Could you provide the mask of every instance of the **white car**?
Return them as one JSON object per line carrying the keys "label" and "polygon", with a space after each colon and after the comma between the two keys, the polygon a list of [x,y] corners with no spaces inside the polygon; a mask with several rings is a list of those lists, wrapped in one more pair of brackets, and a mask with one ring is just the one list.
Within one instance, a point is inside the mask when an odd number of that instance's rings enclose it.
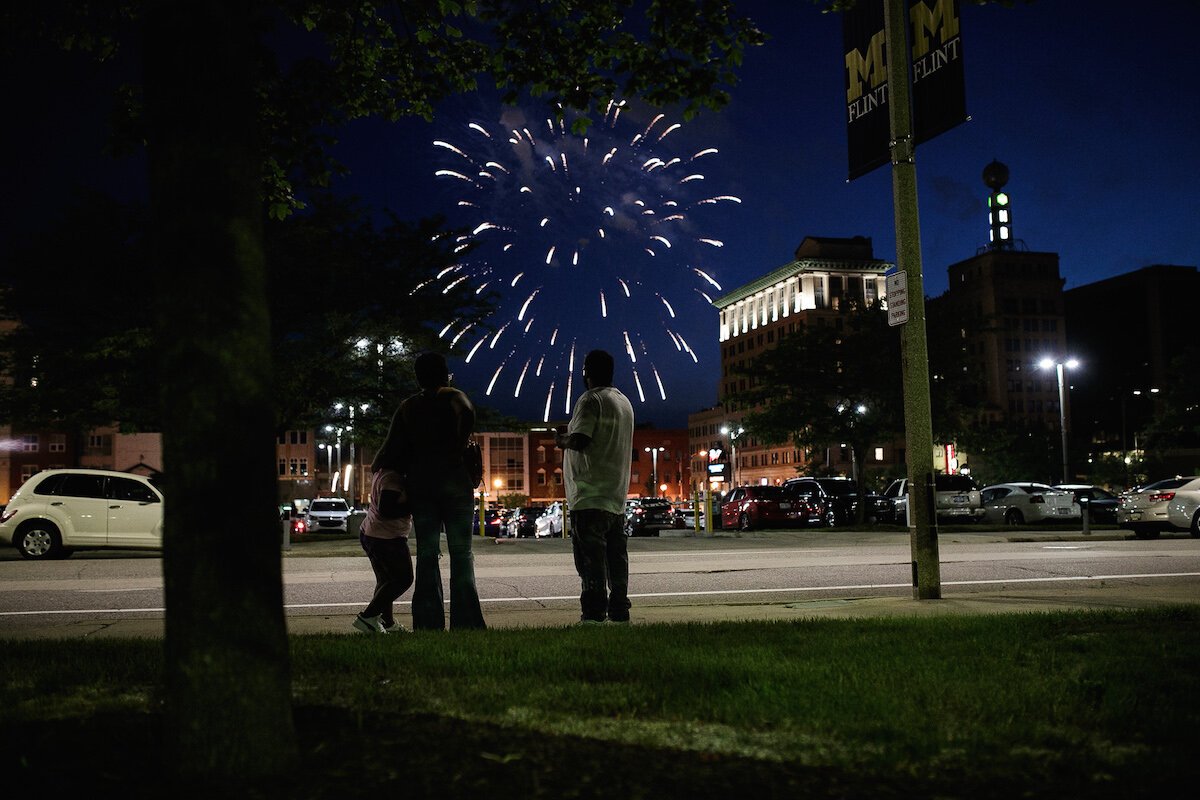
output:
{"label": "white car", "polygon": [[1200,537],[1200,477],[1193,480],[1179,487],[1168,504],[1168,521],[1173,527],[1188,530],[1193,537]]}
{"label": "white car", "polygon": [[344,498],[319,498],[313,500],[309,505],[306,516],[306,521],[308,532],[348,532],[348,520],[351,514],[351,507]]}
{"label": "white car", "polygon": [[36,473],[14,493],[0,518],[0,541],[14,545],[25,559],[64,558],[77,549],[119,548],[136,549],[162,549],[164,497],[148,478],[141,475],[105,470],[81,469],[55,469]]}
{"label": "white car", "polygon": [[561,537],[563,532],[563,516],[562,503],[556,501],[546,508],[536,520],[535,538]]}
{"label": "white car", "polygon": [[696,529],[697,525],[697,514],[699,518],[698,526],[700,530],[705,530],[706,522],[706,516],[705,512],[702,508],[698,510],[692,505],[686,505],[677,508],[675,514],[676,528],[687,529]]}
{"label": "white car", "polygon": [[[1166,478],[1149,484],[1122,496],[1117,512],[1117,521],[1119,526],[1133,531],[1138,538],[1156,538],[1162,530],[1174,528],[1189,529],[1193,520],[1185,515],[1190,507],[1194,513],[1195,505],[1187,505],[1188,493],[1180,498],[1180,493],[1186,490],[1195,495],[1194,489],[1200,485],[1200,476]],[[1177,502],[1180,509],[1172,516],[1169,508]]]}
{"label": "white car", "polygon": [[1046,484],[1030,482],[1011,482],[984,487],[981,491],[985,520],[989,522],[1016,525],[1027,523],[1057,521],[1082,521],[1081,508],[1076,501],[1073,492],[1056,489]]}
{"label": "white car", "polygon": [[[947,474],[937,473],[935,477],[935,499],[936,515],[939,520],[950,520],[966,522],[976,522],[984,519],[984,512],[980,490],[971,477],[963,474]],[[907,524],[909,487],[907,478],[893,480],[882,495],[892,502],[892,520],[898,524]]]}

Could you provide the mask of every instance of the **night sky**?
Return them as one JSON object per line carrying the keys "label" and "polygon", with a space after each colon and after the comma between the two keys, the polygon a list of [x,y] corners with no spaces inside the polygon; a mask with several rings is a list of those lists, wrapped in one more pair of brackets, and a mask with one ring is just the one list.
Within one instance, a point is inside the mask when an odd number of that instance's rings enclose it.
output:
{"label": "night sky", "polygon": [[[895,259],[890,168],[884,167],[848,183],[840,16],[820,14],[810,3],[751,0],[740,4],[772,39],[749,53],[729,107],[687,122],[668,108],[635,155],[681,157],[685,163],[647,173],[633,168],[609,169],[598,156],[614,145],[624,158],[632,135],[646,130],[656,112],[629,105],[613,126],[598,119],[585,152],[573,137],[551,137],[541,109],[505,109],[483,94],[444,103],[435,122],[360,122],[343,132],[337,156],[352,170],[336,189],[411,219],[443,212],[461,226],[493,221],[510,231],[485,230],[464,274],[504,293],[494,327],[509,325],[493,346],[478,325],[463,331],[452,367],[456,382],[478,402],[533,421],[548,415],[564,418],[570,345],[576,346],[575,375],[588,348],[602,346],[618,355],[617,385],[632,398],[640,421],[684,428],[687,413],[715,404],[719,366],[716,312],[707,301],[785,264],[804,236],[871,237],[876,258]],[[1200,265],[1195,182],[1200,178],[1200,116],[1193,86],[1200,60],[1192,39],[1200,26],[1200,6],[1191,0],[1129,4],[1042,0],[1013,7],[962,5],[962,29],[969,121],[917,148],[924,282],[928,296],[945,292],[947,265],[970,257],[988,240],[982,168],[994,158],[1008,164],[1015,236],[1031,250],[1058,252],[1066,289],[1156,263]],[[100,77],[63,81],[63,72],[42,81],[6,68],[2,81],[10,112],[4,135],[11,166],[5,198],[6,242],[51,214],[62,193],[77,184],[107,188],[122,198],[140,196],[138,170],[105,159],[96,131],[105,114]],[[480,184],[433,174],[438,169],[460,170],[467,160],[433,141],[453,143],[472,159],[496,161],[511,169]],[[567,152],[570,178],[539,163],[548,151]],[[667,198],[687,207],[686,220],[658,225]],[[503,141],[512,128],[527,128],[543,149]],[[659,216],[639,219],[619,205],[640,199]],[[614,207],[603,241],[597,237],[596,208]],[[741,200],[695,205],[695,201],[719,195]],[[718,149],[688,165],[685,159],[709,147]],[[655,137],[676,121],[684,124],[659,141]],[[520,242],[511,252],[500,250],[502,240]],[[465,320],[446,331],[449,338],[468,325]],[[480,343],[470,365],[462,358]],[[479,207],[457,207],[465,196]],[[494,134],[488,141],[470,122]],[[91,98],[65,104],[63,96]]]}

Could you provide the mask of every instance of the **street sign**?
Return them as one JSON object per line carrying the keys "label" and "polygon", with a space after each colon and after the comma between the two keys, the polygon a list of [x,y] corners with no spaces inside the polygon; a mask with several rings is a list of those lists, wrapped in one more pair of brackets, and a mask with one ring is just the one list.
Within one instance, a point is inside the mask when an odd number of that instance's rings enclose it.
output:
{"label": "street sign", "polygon": [[905,271],[898,271],[886,277],[886,293],[888,320],[889,327],[906,323],[909,317],[908,308],[907,275]]}

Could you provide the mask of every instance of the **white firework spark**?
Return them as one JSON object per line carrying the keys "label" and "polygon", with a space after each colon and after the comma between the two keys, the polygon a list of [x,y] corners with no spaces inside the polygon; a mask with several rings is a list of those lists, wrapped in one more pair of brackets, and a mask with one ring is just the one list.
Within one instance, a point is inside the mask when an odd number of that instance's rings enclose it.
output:
{"label": "white firework spark", "polygon": [[[712,313],[711,301],[701,287],[705,281],[720,290],[698,246],[723,247],[723,242],[700,234],[705,206],[742,202],[735,196],[701,192],[706,178],[688,164],[717,154],[716,148],[674,150],[686,146],[683,126],[658,112],[629,134],[620,134],[625,101],[612,101],[586,138],[574,134],[566,117],[529,122],[520,111],[506,110],[499,125],[473,120],[457,135],[434,140],[434,173],[455,194],[462,221],[451,222],[470,232],[454,242],[460,260],[435,280],[446,290],[471,280],[478,295],[487,287],[499,305],[488,319],[452,319],[438,335],[455,344],[474,328],[466,362],[504,342],[508,355],[489,365],[473,365],[472,369],[488,369],[487,395],[504,381],[518,399],[525,392],[546,392],[542,418],[548,422],[556,392],[561,393],[564,412],[570,413],[577,342],[586,342],[585,349],[624,350],[640,402],[645,402],[637,361],[644,357],[664,401],[669,393],[654,357],[658,352],[699,361],[678,331],[667,327],[682,314]],[[600,300],[589,308],[586,297]]]}

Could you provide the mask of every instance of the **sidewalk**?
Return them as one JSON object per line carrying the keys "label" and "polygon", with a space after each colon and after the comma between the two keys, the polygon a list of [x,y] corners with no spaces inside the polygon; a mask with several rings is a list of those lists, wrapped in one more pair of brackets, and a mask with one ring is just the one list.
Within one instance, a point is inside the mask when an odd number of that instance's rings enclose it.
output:
{"label": "sidewalk", "polygon": [[[661,623],[710,623],[736,621],[784,621],[819,618],[838,619],[1016,613],[1033,613],[1070,610],[1134,610],[1174,604],[1200,605],[1195,585],[1153,584],[1039,590],[1021,587],[1000,591],[973,591],[959,587],[945,587],[941,600],[916,600],[909,597],[881,596],[849,598],[832,598],[776,602],[639,604],[634,597],[633,620],[634,625]],[[6,627],[0,638],[41,639],[80,638],[157,638],[163,635],[163,619],[129,619],[111,620],[81,619],[65,615],[32,624]],[[563,603],[561,607],[491,608],[485,603],[484,615],[491,629],[568,627],[579,621],[576,604]],[[353,611],[333,613],[289,613],[287,620],[288,633],[297,635],[328,634],[362,635],[352,628]],[[401,624],[408,625],[405,612],[397,614]]]}

